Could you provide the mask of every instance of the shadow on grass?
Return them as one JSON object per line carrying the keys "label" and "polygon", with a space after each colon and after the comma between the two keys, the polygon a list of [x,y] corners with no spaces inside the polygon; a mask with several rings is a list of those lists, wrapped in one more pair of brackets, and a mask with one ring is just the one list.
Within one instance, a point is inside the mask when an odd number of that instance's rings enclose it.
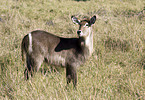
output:
{"label": "shadow on grass", "polygon": [[138,62],[137,60],[138,66],[139,66],[144,69],[145,69],[145,56],[144,54]]}
{"label": "shadow on grass", "polygon": [[128,41],[124,40],[116,39],[109,37],[104,41],[105,43],[105,48],[109,50],[119,50],[125,52],[129,51],[130,49],[130,45]]}
{"label": "shadow on grass", "polygon": [[54,65],[50,66],[46,63],[43,64],[42,65],[39,70],[40,71],[42,75],[47,75],[48,73],[48,75],[52,73],[58,73],[63,71],[65,69],[60,66],[52,66]]}
{"label": "shadow on grass", "polygon": [[114,16],[118,16],[119,15],[124,16],[129,18],[132,17],[137,16],[140,20],[144,19],[145,15],[145,6],[141,11],[133,10],[128,9],[123,11],[122,11],[115,10],[114,12]]}
{"label": "shadow on grass", "polygon": [[[118,88],[118,92],[122,92],[122,91],[129,94],[129,95],[133,96],[137,96],[139,99],[138,100],[142,100],[143,96],[138,93],[137,91],[133,91],[127,86],[123,85],[119,85]],[[140,99],[140,98],[141,98],[142,99]]]}
{"label": "shadow on grass", "polygon": [[0,74],[1,88],[0,89],[2,94],[0,94],[1,95],[3,96],[1,97],[7,98],[8,97],[10,99],[14,99],[13,93],[14,89],[14,88],[11,87],[12,79],[11,81],[10,74],[10,70],[8,66],[9,66],[11,61],[8,59],[10,57],[4,57],[2,58],[1,56],[0,61],[0,70],[1,76]]}
{"label": "shadow on grass", "polygon": [[10,60],[6,57],[2,57],[4,58],[0,58],[0,64],[1,68],[0,66],[1,70],[1,74],[4,75],[6,72],[8,68],[7,66],[10,64]]}

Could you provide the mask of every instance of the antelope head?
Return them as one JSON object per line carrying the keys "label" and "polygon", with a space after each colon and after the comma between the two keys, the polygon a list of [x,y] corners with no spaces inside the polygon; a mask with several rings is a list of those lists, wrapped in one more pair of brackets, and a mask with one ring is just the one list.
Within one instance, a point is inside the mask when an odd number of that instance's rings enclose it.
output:
{"label": "antelope head", "polygon": [[79,29],[78,29],[77,33],[82,42],[81,45],[84,45],[88,47],[90,52],[90,56],[92,54],[93,50],[93,37],[92,26],[95,22],[96,20],[96,16],[93,16],[93,17],[89,19],[85,19],[80,21],[80,20],[73,16],[72,17],[71,16],[72,20],[74,23],[79,25]]}

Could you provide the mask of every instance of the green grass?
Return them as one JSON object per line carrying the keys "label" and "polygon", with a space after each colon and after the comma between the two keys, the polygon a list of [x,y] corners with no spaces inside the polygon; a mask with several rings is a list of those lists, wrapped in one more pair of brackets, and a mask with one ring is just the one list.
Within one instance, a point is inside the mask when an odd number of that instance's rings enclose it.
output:
{"label": "green grass", "polygon": [[[24,99],[35,100],[39,99],[43,100],[60,99],[79,99],[83,100],[94,99],[98,100],[103,99],[120,100],[141,99],[141,100],[145,99],[145,31],[145,4],[144,0],[76,0],[11,0],[1,0],[0,3],[0,71],[0,99]],[[89,17],[97,14],[99,17],[98,19],[93,27],[94,35],[94,52],[91,58],[82,66],[78,67],[78,81],[77,90],[73,89],[73,85],[71,83],[67,88],[66,86],[65,69],[61,68],[51,69],[52,66],[48,66],[45,64],[43,64],[41,69],[34,77],[27,81],[25,81],[23,74],[25,68],[22,63],[21,58],[21,47],[20,47],[22,39],[25,35],[33,30],[39,29],[48,31],[57,35],[67,37],[76,37],[76,31],[78,28],[78,26],[73,24],[71,20],[71,15],[77,15],[80,19],[86,16]]]}

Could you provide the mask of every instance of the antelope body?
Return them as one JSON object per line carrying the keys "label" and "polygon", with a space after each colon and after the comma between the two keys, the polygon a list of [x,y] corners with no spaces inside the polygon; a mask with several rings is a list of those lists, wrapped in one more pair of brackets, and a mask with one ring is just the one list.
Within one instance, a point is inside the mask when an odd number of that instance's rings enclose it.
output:
{"label": "antelope body", "polygon": [[96,16],[94,16],[90,19],[81,20],[81,21],[76,18],[76,17],[73,16],[71,17],[73,22],[79,25],[79,30],[77,31],[78,37],[79,38],[65,38],[54,35],[45,31],[39,30],[33,31],[28,34],[23,38],[21,46],[22,52],[22,59],[26,64],[27,67],[26,68],[24,72],[26,79],[30,79],[29,78],[28,72],[29,73],[33,76],[33,72],[37,72],[43,62],[44,61],[45,61],[49,64],[57,65],[62,66],[66,68],[66,72],[67,84],[69,84],[73,79],[73,83],[76,88],[77,78],[76,68],[85,62],[85,60],[89,58],[91,55],[93,51],[93,37],[92,28],[91,26],[95,23],[96,19]]}

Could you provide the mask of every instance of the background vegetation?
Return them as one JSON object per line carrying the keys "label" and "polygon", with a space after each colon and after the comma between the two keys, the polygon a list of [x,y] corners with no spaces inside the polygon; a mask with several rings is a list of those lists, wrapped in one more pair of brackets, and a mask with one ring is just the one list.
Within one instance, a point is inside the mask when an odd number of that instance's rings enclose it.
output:
{"label": "background vegetation", "polygon": [[[43,100],[60,99],[80,99],[84,100],[91,99],[97,99],[95,100],[105,99],[120,100],[139,99],[143,100],[145,95],[145,0],[0,0],[0,99],[20,99],[37,100],[39,99]],[[67,89],[66,86],[65,69],[61,68],[56,69],[54,67],[43,64],[41,69],[35,76],[28,81],[25,81],[23,74],[25,68],[22,63],[21,58],[21,47],[20,47],[22,39],[25,35],[33,30],[39,29],[48,31],[57,35],[67,37],[76,37],[76,31],[79,27],[71,22],[71,15],[75,15],[80,18],[89,17],[97,14],[99,17],[98,19],[93,27],[94,35],[94,52],[92,57],[82,66],[78,68],[78,86],[76,91],[71,83]]]}

